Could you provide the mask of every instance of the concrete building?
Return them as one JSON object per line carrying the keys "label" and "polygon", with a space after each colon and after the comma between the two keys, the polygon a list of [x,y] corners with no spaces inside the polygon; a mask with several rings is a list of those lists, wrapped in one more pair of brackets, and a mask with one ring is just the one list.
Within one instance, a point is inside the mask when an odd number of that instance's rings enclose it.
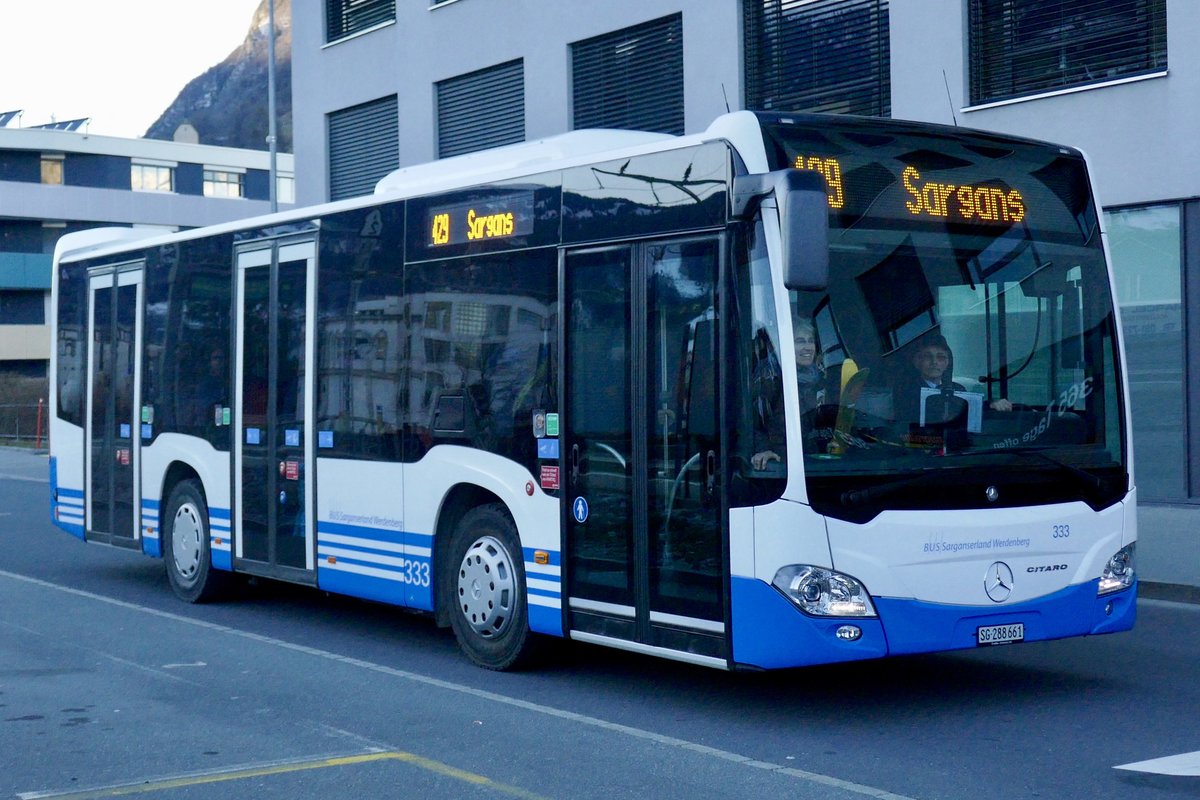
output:
{"label": "concrete building", "polygon": [[674,133],[696,133],[727,108],[829,111],[942,122],[1063,142],[1088,152],[1108,227],[1129,354],[1141,531],[1139,554],[1141,574],[1161,590],[1200,598],[1200,371],[1188,367],[1200,361],[1200,186],[1194,133],[1200,124],[1200,50],[1189,41],[1200,28],[1200,5],[1190,0],[668,0],[607,0],[601,4],[556,0],[438,0],[409,4],[390,0],[326,0],[297,6],[293,13],[294,148],[305,168],[297,183],[297,200],[304,204],[369,192],[375,180],[396,167],[584,127],[631,127]]}
{"label": "concrete building", "polygon": [[[269,157],[267,152],[166,141],[96,136],[83,130],[0,127],[0,372],[44,377],[50,352],[49,305],[52,256],[57,239],[67,232],[103,226],[148,227],[171,231],[227,221],[269,212]],[[281,207],[292,207],[294,169],[290,153],[277,157]]]}

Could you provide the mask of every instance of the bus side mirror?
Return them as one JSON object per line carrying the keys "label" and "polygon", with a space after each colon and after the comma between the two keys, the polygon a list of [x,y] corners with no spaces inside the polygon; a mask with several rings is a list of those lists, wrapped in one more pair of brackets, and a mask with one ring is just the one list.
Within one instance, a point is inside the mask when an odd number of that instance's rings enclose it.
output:
{"label": "bus side mirror", "polygon": [[825,289],[828,282],[829,247],[827,194],[824,177],[815,171],[786,169],[768,173],[736,176],[733,188],[733,213],[736,218],[750,219],[765,197],[773,193],[779,213],[785,287],[791,290],[808,291]]}

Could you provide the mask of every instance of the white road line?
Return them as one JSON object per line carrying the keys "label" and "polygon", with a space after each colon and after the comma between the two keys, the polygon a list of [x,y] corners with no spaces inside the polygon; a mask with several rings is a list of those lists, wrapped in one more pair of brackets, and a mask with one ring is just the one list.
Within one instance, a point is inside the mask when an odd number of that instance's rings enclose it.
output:
{"label": "white road line", "polygon": [[1200,751],[1175,755],[1115,766],[1114,769],[1173,776],[1179,776],[1200,777]]}
{"label": "white road line", "polygon": [[48,483],[49,481],[48,477],[37,477],[0,473],[0,479],[43,483]]}
{"label": "white road line", "polygon": [[221,633],[229,634],[261,643],[414,682],[564,720],[754,768],[766,770],[807,782],[881,800],[915,800],[907,796],[822,774],[757,760],[732,752],[577,713],[382,665],[250,632],[191,618],[6,571],[0,569],[0,576],[84,598]]}

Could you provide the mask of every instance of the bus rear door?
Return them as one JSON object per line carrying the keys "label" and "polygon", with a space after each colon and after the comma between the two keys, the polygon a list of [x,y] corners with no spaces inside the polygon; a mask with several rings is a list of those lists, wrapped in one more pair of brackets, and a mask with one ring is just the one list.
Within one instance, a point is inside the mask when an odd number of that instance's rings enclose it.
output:
{"label": "bus rear door", "polygon": [[141,311],[142,262],[103,268],[91,274],[89,290],[89,329],[93,332],[88,351],[86,430],[87,451],[85,467],[87,492],[86,525],[88,539],[129,547],[139,547],[138,510],[140,506],[139,456],[140,430],[137,417],[140,389]]}

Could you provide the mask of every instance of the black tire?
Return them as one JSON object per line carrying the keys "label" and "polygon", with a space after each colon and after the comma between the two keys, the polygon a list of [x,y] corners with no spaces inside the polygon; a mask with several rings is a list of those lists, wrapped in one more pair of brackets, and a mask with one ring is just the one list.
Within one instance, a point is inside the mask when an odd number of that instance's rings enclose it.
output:
{"label": "black tire", "polygon": [[538,637],[529,630],[524,567],[515,525],[502,506],[493,504],[474,508],[463,516],[451,535],[448,560],[442,571],[446,597],[451,604],[449,610],[451,626],[462,650],[476,664],[487,669],[502,671],[527,666],[535,657]]}
{"label": "black tire", "polygon": [[168,580],[176,596],[189,603],[200,603],[214,600],[223,594],[228,584],[228,575],[212,569],[207,505],[198,480],[190,479],[176,484],[171,493],[161,522],[163,535],[163,554]]}

